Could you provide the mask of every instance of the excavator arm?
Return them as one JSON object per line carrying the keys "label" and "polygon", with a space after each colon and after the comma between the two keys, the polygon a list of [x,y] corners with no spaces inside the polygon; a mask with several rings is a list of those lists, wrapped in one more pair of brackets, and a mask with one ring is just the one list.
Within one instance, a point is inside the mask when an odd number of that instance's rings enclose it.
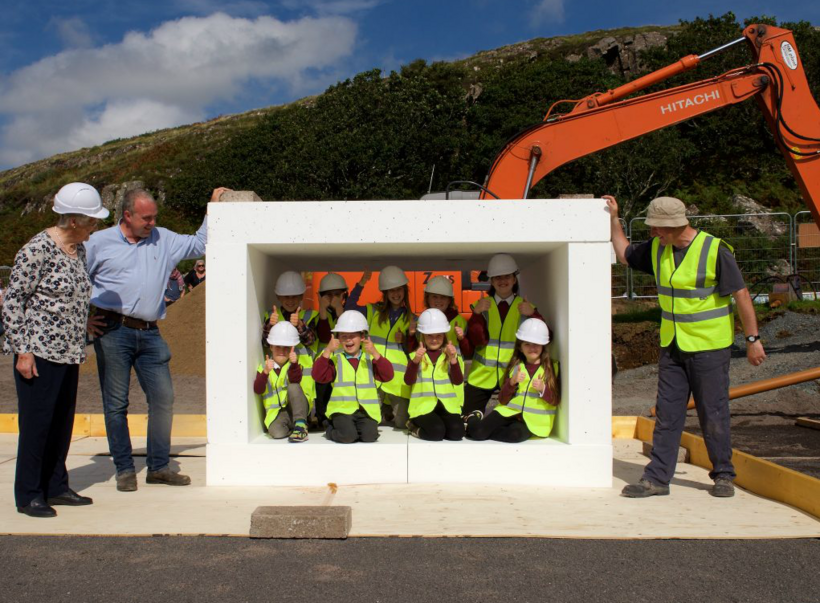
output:
{"label": "excavator arm", "polygon": [[[820,110],[811,94],[791,31],[764,25],[751,25],[744,30],[742,38],[701,56],[691,55],[674,64],[602,94],[594,94],[579,101],[571,112],[557,117],[550,117],[518,134],[507,143],[492,165],[481,198],[492,194],[498,198],[526,198],[532,186],[559,167],[581,157],[643,135],[754,97],[757,101],[816,222],[820,225]],[[629,99],[625,97],[692,68],[713,54],[745,40],[757,62],[710,79]]]}

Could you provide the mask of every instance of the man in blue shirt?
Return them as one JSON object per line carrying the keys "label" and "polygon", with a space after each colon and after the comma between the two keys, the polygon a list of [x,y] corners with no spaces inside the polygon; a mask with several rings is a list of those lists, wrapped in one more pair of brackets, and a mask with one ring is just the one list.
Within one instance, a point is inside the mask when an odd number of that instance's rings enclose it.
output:
{"label": "man in blue shirt", "polygon": [[[86,244],[88,270],[93,286],[91,302],[97,311],[90,323],[97,360],[109,446],[117,471],[117,490],[136,491],[137,483],[127,418],[129,385],[132,366],[146,396],[149,409],[147,440],[147,483],[184,486],[190,484],[190,478],[169,469],[169,458],[174,395],[169,368],[170,352],[157,327],[157,320],[165,317],[164,293],[168,275],[180,261],[204,256],[207,239],[207,215],[196,235],[181,235],[157,226],[157,204],[149,192],[136,188],[125,195],[121,222],[117,225],[94,234]],[[216,202],[227,188],[216,188],[210,200]]]}

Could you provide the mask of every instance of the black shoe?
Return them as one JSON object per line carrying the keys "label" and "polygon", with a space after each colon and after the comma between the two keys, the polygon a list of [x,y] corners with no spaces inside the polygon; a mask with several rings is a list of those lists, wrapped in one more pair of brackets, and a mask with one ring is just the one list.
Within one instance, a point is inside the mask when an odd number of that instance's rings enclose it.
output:
{"label": "black shoe", "polygon": [[47,504],[41,499],[34,499],[26,507],[17,507],[17,512],[36,518],[48,518],[57,516],[56,510]]}
{"label": "black shoe", "polygon": [[137,482],[135,470],[127,470],[116,475],[116,486],[118,491],[125,492],[137,491]]}
{"label": "black shoe", "polygon": [[148,471],[146,481],[147,484],[161,484],[175,486],[188,486],[191,482],[190,477],[173,471],[168,467],[157,471]]}
{"label": "black shoe", "polygon": [[731,479],[726,477],[717,477],[714,482],[714,485],[710,488],[709,493],[715,497],[733,497],[735,493],[734,485]]}
{"label": "black shoe", "polygon": [[89,505],[93,504],[93,500],[89,497],[80,495],[71,489],[70,488],[65,492],[59,496],[49,497],[47,501],[48,505],[56,505],[79,506]]}
{"label": "black shoe", "polygon": [[622,490],[621,495],[630,498],[644,498],[657,495],[669,495],[669,485],[657,485],[645,479],[641,479],[638,483],[625,486]]}

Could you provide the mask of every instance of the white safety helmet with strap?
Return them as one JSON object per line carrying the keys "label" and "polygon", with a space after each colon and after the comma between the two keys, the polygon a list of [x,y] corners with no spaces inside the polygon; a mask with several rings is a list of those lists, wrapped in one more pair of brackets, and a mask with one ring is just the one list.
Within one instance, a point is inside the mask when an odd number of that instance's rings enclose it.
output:
{"label": "white safety helmet with strap", "polygon": [[396,266],[388,266],[379,272],[379,291],[385,291],[408,284],[408,280],[403,270]]}
{"label": "white safety helmet with strap", "polygon": [[347,283],[341,275],[334,273],[328,273],[321,279],[318,290],[320,294],[327,291],[338,290],[347,290],[348,288]]}
{"label": "white safety helmet with strap", "polygon": [[445,334],[450,331],[451,326],[445,315],[441,310],[430,308],[421,313],[417,325],[417,330],[423,334]]}
{"label": "white safety helmet with strap", "polygon": [[516,338],[522,341],[535,344],[546,345],[550,342],[549,330],[544,321],[536,318],[531,318],[524,321],[519,327],[516,333]]}
{"label": "white safety helmet with strap", "polygon": [[280,321],[272,327],[268,335],[267,341],[269,345],[286,346],[295,346],[300,343],[300,339],[298,331],[294,325],[286,321]]}
{"label": "white safety helmet with strap", "polygon": [[99,219],[104,219],[108,217],[110,211],[104,207],[98,191],[92,186],[84,183],[76,182],[64,185],[55,195],[53,205],[53,212],[60,214],[79,214]]}
{"label": "white safety helmet with strap", "polygon": [[507,254],[497,254],[491,258],[488,265],[487,276],[490,278],[497,276],[512,274],[517,274],[519,270],[516,262],[513,257]]}
{"label": "white safety helmet with strap", "polygon": [[454,297],[453,286],[452,282],[446,276],[436,276],[428,281],[425,286],[424,293],[436,294],[449,297]]}
{"label": "white safety helmet with strap", "polygon": [[276,282],[275,289],[276,296],[292,296],[303,295],[307,289],[300,273],[293,271],[286,271],[279,276]]}
{"label": "white safety helmet with strap", "polygon": [[332,330],[334,332],[349,333],[364,332],[368,332],[368,324],[364,315],[360,312],[356,310],[347,310],[341,314],[335,326]]}

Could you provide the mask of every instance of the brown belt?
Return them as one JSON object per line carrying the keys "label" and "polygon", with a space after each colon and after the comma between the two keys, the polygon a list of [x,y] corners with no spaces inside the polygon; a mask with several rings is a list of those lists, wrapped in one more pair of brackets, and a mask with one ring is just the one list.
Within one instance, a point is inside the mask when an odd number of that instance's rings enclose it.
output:
{"label": "brown belt", "polygon": [[147,321],[123,315],[114,311],[100,308],[96,308],[96,314],[104,317],[108,319],[112,319],[122,324],[127,327],[139,330],[146,330],[156,328],[157,324],[157,321]]}

